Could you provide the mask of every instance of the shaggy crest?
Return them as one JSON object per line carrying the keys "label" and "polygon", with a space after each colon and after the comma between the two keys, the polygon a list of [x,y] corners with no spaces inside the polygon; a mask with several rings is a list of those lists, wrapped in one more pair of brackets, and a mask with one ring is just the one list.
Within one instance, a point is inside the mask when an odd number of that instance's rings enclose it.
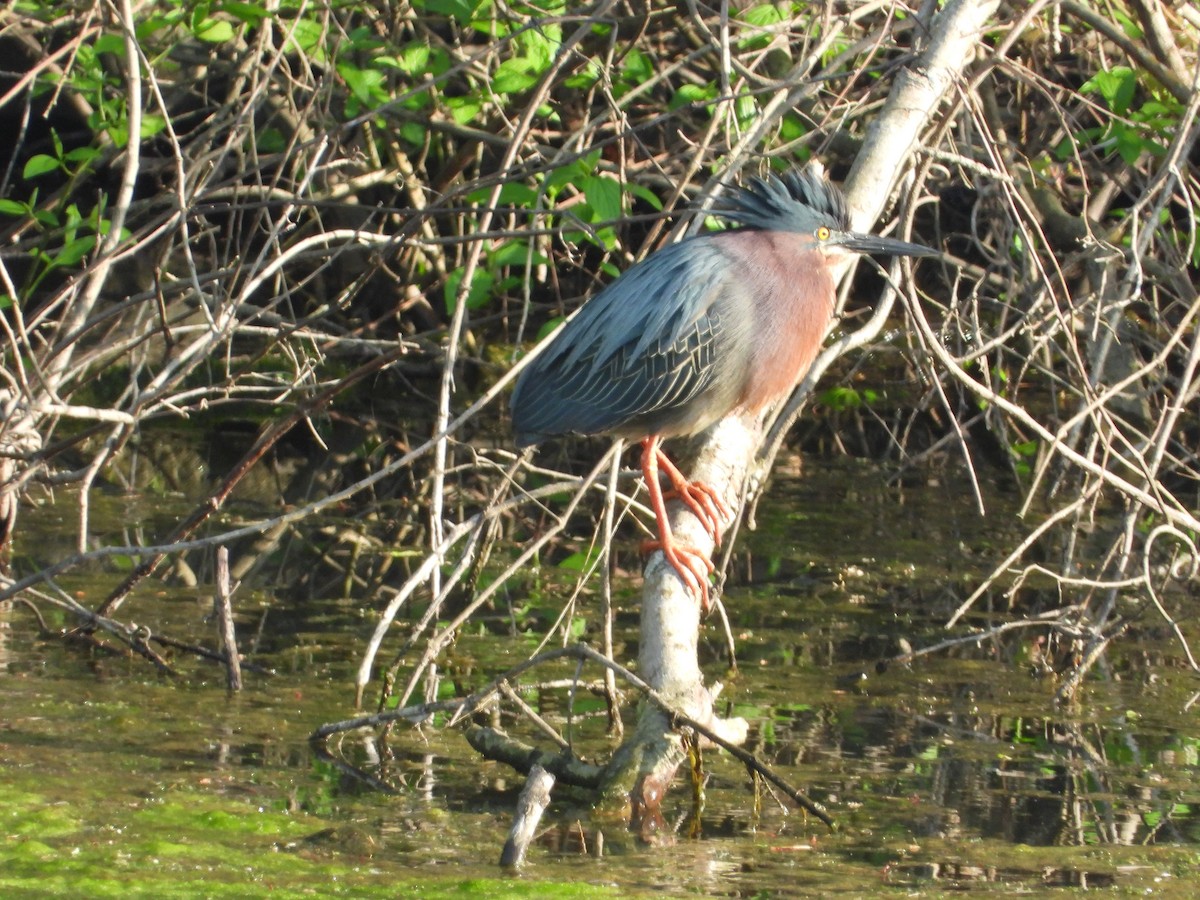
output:
{"label": "shaggy crest", "polygon": [[714,207],[714,212],[746,227],[765,230],[809,232],[823,225],[834,231],[846,231],[849,227],[849,215],[842,191],[817,171],[792,169],[781,176],[769,174],[764,177],[753,177],[745,185],[731,189]]}

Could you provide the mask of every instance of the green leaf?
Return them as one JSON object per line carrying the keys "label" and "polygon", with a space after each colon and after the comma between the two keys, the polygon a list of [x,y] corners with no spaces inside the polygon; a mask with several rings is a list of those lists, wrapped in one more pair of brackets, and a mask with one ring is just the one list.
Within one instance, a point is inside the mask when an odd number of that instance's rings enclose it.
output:
{"label": "green leaf", "polygon": [[757,104],[754,97],[750,95],[741,95],[735,102],[735,114],[739,122],[744,124],[751,122],[757,114]]}
{"label": "green leaf", "polygon": [[561,26],[544,22],[520,32],[513,41],[518,49],[518,55],[529,59],[534,71],[540,74],[549,67],[562,43],[562,31]]}
{"label": "green leaf", "polygon": [[493,91],[498,94],[509,94],[522,92],[533,86],[537,82],[539,75],[533,71],[534,66],[530,59],[522,57],[506,60],[499,65],[491,85]]}
{"label": "green leaf", "polygon": [[150,41],[158,31],[174,27],[182,20],[182,11],[174,10],[162,15],[149,15],[135,24],[135,35],[138,41],[143,45]]}
{"label": "green leaf", "polygon": [[1126,164],[1131,166],[1135,164],[1144,150],[1148,149],[1147,144],[1136,130],[1115,122],[1112,129],[1112,136],[1115,140],[1116,150]]}
{"label": "green leaf", "polygon": [[824,392],[820,397],[820,402],[831,410],[843,411],[861,408],[870,400],[876,399],[874,396],[868,397],[852,387],[846,386],[836,386]]}
{"label": "green leaf", "polygon": [[231,40],[235,35],[234,27],[230,21],[208,17],[201,20],[194,26],[193,33],[197,39],[210,43],[221,43]]}
{"label": "green leaf", "polygon": [[394,66],[409,75],[416,75],[423,74],[428,68],[431,56],[431,50],[428,44],[423,42],[412,42],[401,49],[399,54],[394,58]]}
{"label": "green leaf", "polygon": [[142,117],[139,131],[140,135],[143,140],[151,138],[163,131],[166,126],[166,120],[162,115],[150,113],[144,113]]}
{"label": "green leaf", "polygon": [[116,146],[123,149],[127,146],[128,138],[128,133],[127,128],[123,125],[112,124],[105,127],[104,129]]}
{"label": "green leaf", "polygon": [[783,12],[773,4],[762,4],[750,8],[741,13],[740,18],[750,27],[746,29],[743,36],[738,39],[737,46],[744,49],[764,47],[770,41],[772,34],[763,31],[779,24],[784,20]]}
{"label": "green leaf", "polygon": [[760,27],[767,27],[779,24],[784,21],[783,13],[773,4],[763,4],[746,9],[739,17],[748,24]]}
{"label": "green leaf", "polygon": [[423,7],[426,12],[442,15],[459,23],[465,25],[470,23],[482,0],[424,0],[413,5],[419,7]]}
{"label": "green leaf", "polygon": [[589,240],[593,240],[600,246],[607,250],[612,250],[616,248],[618,242],[615,231],[612,227],[604,227],[596,230],[594,235],[587,235]]}
{"label": "green leaf", "polygon": [[396,55],[377,55],[372,60],[373,64],[382,68],[392,68],[414,77],[427,75],[435,78],[444,73],[450,67],[450,60],[445,51],[422,42],[412,42],[402,47]]}
{"label": "green leaf", "polygon": [[452,118],[457,124],[464,125],[473,122],[479,114],[482,108],[482,102],[479,97],[468,95],[467,96],[446,98],[446,103]]}
{"label": "green leaf", "polygon": [[24,205],[16,201],[5,198],[0,198],[0,214],[16,216],[23,216],[29,213],[29,209]]}
{"label": "green leaf", "polygon": [[622,217],[622,193],[620,184],[613,178],[602,175],[590,175],[581,182],[581,188],[589,204],[595,215],[592,221],[616,221]]}
{"label": "green leaf", "polygon": [[257,25],[264,20],[272,17],[272,13],[261,5],[239,2],[235,0],[228,0],[218,6],[217,10],[225,12],[244,23],[251,26]]}
{"label": "green leaf", "polygon": [[423,111],[428,109],[432,103],[432,98],[429,92],[423,90],[416,93],[411,93],[406,96],[400,101],[400,105],[403,109],[414,112],[422,112],[422,119],[427,118]]}
{"label": "green leaf", "polygon": [[254,136],[255,145],[258,152],[267,154],[282,153],[286,146],[285,137],[279,129],[272,127],[267,127],[257,132]]}
{"label": "green leaf", "polygon": [[[325,30],[320,23],[307,19],[299,19],[294,23],[286,22],[280,23],[284,33],[289,35],[288,49],[306,54],[313,53],[320,45],[323,39]],[[315,54],[319,59],[324,55],[320,53]]]}
{"label": "green leaf", "polygon": [[58,160],[45,154],[36,154],[27,161],[23,171],[23,178],[30,179],[60,169],[60,164]]}
{"label": "green leaf", "polygon": [[83,221],[83,217],[76,203],[71,203],[65,208],[66,218],[63,228],[68,231],[69,237],[73,237],[74,233]]}
{"label": "green leaf", "polygon": [[1125,13],[1118,8],[1110,8],[1110,12],[1115,20],[1120,24],[1127,37],[1135,41],[1142,41],[1145,37],[1144,33],[1138,24]]}
{"label": "green leaf", "polygon": [[688,105],[711,100],[716,96],[716,85],[704,85],[684,84],[675,92],[668,105],[668,109],[673,111]]}
{"label": "green leaf", "polygon": [[589,89],[599,80],[600,74],[600,70],[592,65],[588,64],[584,69],[574,74],[569,76],[563,81],[563,86],[571,90],[580,91]]}
{"label": "green leaf", "polygon": [[49,265],[50,269],[73,266],[82,260],[94,247],[96,243],[96,235],[86,235],[67,242],[53,257]]}
{"label": "green leaf", "polygon": [[400,126],[399,132],[401,139],[413,146],[418,147],[423,146],[428,135],[426,128],[420,124],[415,122],[406,122]]}
{"label": "green leaf", "polygon": [[98,37],[93,45],[93,52],[98,55],[103,53],[124,54],[125,47],[123,37],[118,34],[113,34],[102,34]]}
{"label": "green leaf", "polygon": [[[477,269],[467,295],[467,308],[471,310],[478,309],[486,305],[491,298],[494,281],[494,276],[485,269]],[[457,298],[463,274],[463,268],[458,268],[448,276],[444,288],[444,300],[447,313],[452,315],[455,311],[457,304]]]}
{"label": "green leaf", "polygon": [[1131,105],[1137,85],[1136,75],[1130,67],[1118,66],[1110,70],[1099,72],[1080,87],[1080,93],[1100,93],[1111,110],[1120,115],[1125,114]]}
{"label": "green leaf", "polygon": [[624,188],[625,192],[641,199],[657,211],[662,211],[663,207],[661,199],[650,190],[641,184],[633,183],[627,183]]}
{"label": "green leaf", "polygon": [[560,327],[565,320],[563,317],[555,317],[545,323],[538,331],[536,339],[539,343]]}
{"label": "green leaf", "polygon": [[648,56],[635,48],[626,55],[621,75],[633,84],[640,84],[650,80],[654,75],[653,63]]}
{"label": "green leaf", "polygon": [[337,71],[344,79],[354,95],[365,105],[370,105],[383,98],[379,95],[385,77],[383,73],[374,69],[360,69],[347,62],[337,63]]}
{"label": "green leaf", "polygon": [[1030,440],[1028,441],[1012,443],[1011,450],[1015,456],[1026,458],[1035,456],[1038,450],[1038,440]]}
{"label": "green leaf", "polygon": [[98,148],[91,146],[82,146],[73,149],[65,154],[63,158],[64,162],[88,163],[100,156],[101,152]]}
{"label": "green leaf", "polygon": [[509,241],[494,249],[489,255],[489,264],[494,267],[509,266],[525,266],[528,260],[530,265],[540,265],[549,262],[543,254],[534,251],[530,256],[527,244],[520,241]]}
{"label": "green leaf", "polygon": [[11,296],[7,295],[0,295],[0,310],[11,308],[13,305],[13,300]]}
{"label": "green leaf", "polygon": [[588,552],[577,552],[568,556],[558,563],[558,568],[567,571],[582,572],[586,570],[589,566],[597,561],[602,551],[598,548],[592,547]]}
{"label": "green leaf", "polygon": [[[533,208],[537,201],[537,191],[528,185],[521,182],[509,181],[502,186],[497,199],[497,205],[511,206],[525,208]],[[468,198],[471,202],[478,203],[488,202],[491,192],[491,187],[479,189],[468,194]]]}
{"label": "green leaf", "polygon": [[549,196],[553,198],[563,186],[570,184],[580,184],[582,180],[594,172],[603,151],[597,150],[552,171],[546,178],[546,189]]}
{"label": "green leaf", "polygon": [[780,121],[779,132],[779,139],[785,142],[790,142],[795,141],[802,137],[807,133],[807,129],[802,119],[794,113],[789,112],[785,114]]}

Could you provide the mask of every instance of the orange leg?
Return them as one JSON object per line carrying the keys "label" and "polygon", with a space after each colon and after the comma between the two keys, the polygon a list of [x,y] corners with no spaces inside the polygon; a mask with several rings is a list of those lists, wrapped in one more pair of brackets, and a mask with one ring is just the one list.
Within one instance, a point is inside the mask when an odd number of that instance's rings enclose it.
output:
{"label": "orange leg", "polygon": [[[652,454],[657,456],[657,462],[672,484],[673,490],[665,495],[665,499],[679,499],[699,518],[709,532],[718,548],[721,543],[721,520],[733,518],[729,508],[713,488],[704,483],[689,481],[662,450],[658,439],[649,439],[654,441]],[[643,453],[647,453],[645,440],[643,446]]]}
{"label": "orange leg", "polygon": [[651,504],[656,517],[660,540],[644,542],[642,546],[643,552],[661,549],[668,562],[675,568],[683,581],[699,601],[703,612],[707,613],[709,606],[709,586],[708,575],[714,568],[710,559],[694,548],[675,540],[668,520],[664,497],[658,477],[660,462],[673,486],[673,494],[691,509],[719,543],[720,515],[727,512],[727,507],[709,486],[690,482],[661,451],[659,437],[649,437],[642,441],[642,466]]}

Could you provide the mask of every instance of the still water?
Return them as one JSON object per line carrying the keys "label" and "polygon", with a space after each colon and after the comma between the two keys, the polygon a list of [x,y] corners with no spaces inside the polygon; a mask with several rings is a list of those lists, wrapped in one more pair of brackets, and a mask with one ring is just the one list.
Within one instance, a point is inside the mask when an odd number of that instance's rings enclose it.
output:
{"label": "still water", "polygon": [[[433,727],[344,735],[320,755],[307,739],[320,724],[354,715],[352,679],[377,611],[370,603],[332,598],[284,600],[265,583],[244,586],[234,598],[244,653],[270,673],[249,670],[242,694],[227,698],[220,669],[179,649],[170,655],[178,677],[159,676],[144,660],[64,641],[54,633],[74,623],[42,606],[47,631],[24,604],[0,606],[0,817],[0,896],[24,896],[662,896],[908,896],[1101,889],[1119,896],[1194,896],[1200,835],[1200,739],[1195,700],[1200,686],[1166,628],[1130,601],[1135,626],[1111,647],[1071,704],[1056,703],[1057,675],[1070,656],[1046,629],[1029,628],[898,663],[894,657],[1015,615],[981,605],[956,632],[943,627],[948,616],[1025,530],[1003,504],[980,517],[961,480],[946,473],[901,487],[859,462],[809,462],[803,479],[778,475],[753,531],[741,534],[725,601],[738,659],[731,667],[717,619],[709,619],[703,651],[708,678],[724,682],[723,711],[751,722],[750,750],[828,807],[842,828],[835,833],[764,791],[757,798],[745,769],[719,751],[705,753],[704,807],[696,814],[685,774],[667,805],[670,828],[653,846],[591,813],[588,795],[559,790],[521,875],[504,875],[496,865],[522,776],[476,756],[456,730]],[[514,618],[499,608],[449,650],[443,667],[464,689],[478,688],[536,644],[539,633],[504,633]],[[215,642],[210,591],[155,583],[137,593],[122,612],[157,632],[211,647]],[[13,568],[26,571],[69,544],[70,498],[27,511]],[[600,761],[610,746],[599,702],[572,708],[570,734],[578,750]],[[124,573],[117,563],[63,579],[57,587],[93,607]],[[619,661],[636,659],[636,576],[627,577],[617,618]],[[153,516],[154,502],[129,496],[108,504],[114,530]],[[548,721],[564,726],[564,696],[548,693],[535,699]],[[1195,597],[1171,598],[1177,612]]]}

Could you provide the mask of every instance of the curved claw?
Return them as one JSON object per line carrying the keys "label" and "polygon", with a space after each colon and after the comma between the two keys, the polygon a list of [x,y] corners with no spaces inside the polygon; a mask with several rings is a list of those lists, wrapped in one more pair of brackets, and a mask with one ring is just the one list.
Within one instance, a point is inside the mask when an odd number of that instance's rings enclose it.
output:
{"label": "curved claw", "polygon": [[674,538],[665,506],[664,495],[658,481],[658,470],[661,463],[673,485],[675,495],[692,510],[714,539],[714,543],[720,544],[721,517],[729,512],[719,496],[708,486],[698,482],[690,482],[659,449],[659,438],[650,437],[643,441],[643,470],[651,504],[654,510],[659,534],[658,541],[648,541],[643,544],[643,552],[659,549],[690,591],[698,599],[702,613],[707,614],[710,608],[708,575],[715,569],[709,556],[691,546],[677,542]]}
{"label": "curved claw", "polygon": [[702,613],[707,615],[711,605],[709,593],[710,586],[708,576],[715,569],[712,561],[704,554],[688,545],[679,543],[671,539],[667,544],[660,540],[650,540],[643,542],[641,550],[645,554],[661,549],[668,563],[674,568],[689,590],[698,600]]}
{"label": "curved claw", "polygon": [[703,482],[685,481],[675,485],[674,489],[664,494],[664,499],[677,499],[684,504],[700,519],[718,547],[721,545],[722,519],[732,518],[728,508],[715,490]]}
{"label": "curved claw", "polygon": [[672,490],[664,495],[664,499],[678,499],[688,507],[700,520],[713,538],[716,545],[721,546],[722,521],[732,519],[732,512],[719,494],[709,484],[690,480],[680,471],[655,442],[652,448],[645,448],[643,453],[654,453],[656,466],[665,472],[672,485]]}

